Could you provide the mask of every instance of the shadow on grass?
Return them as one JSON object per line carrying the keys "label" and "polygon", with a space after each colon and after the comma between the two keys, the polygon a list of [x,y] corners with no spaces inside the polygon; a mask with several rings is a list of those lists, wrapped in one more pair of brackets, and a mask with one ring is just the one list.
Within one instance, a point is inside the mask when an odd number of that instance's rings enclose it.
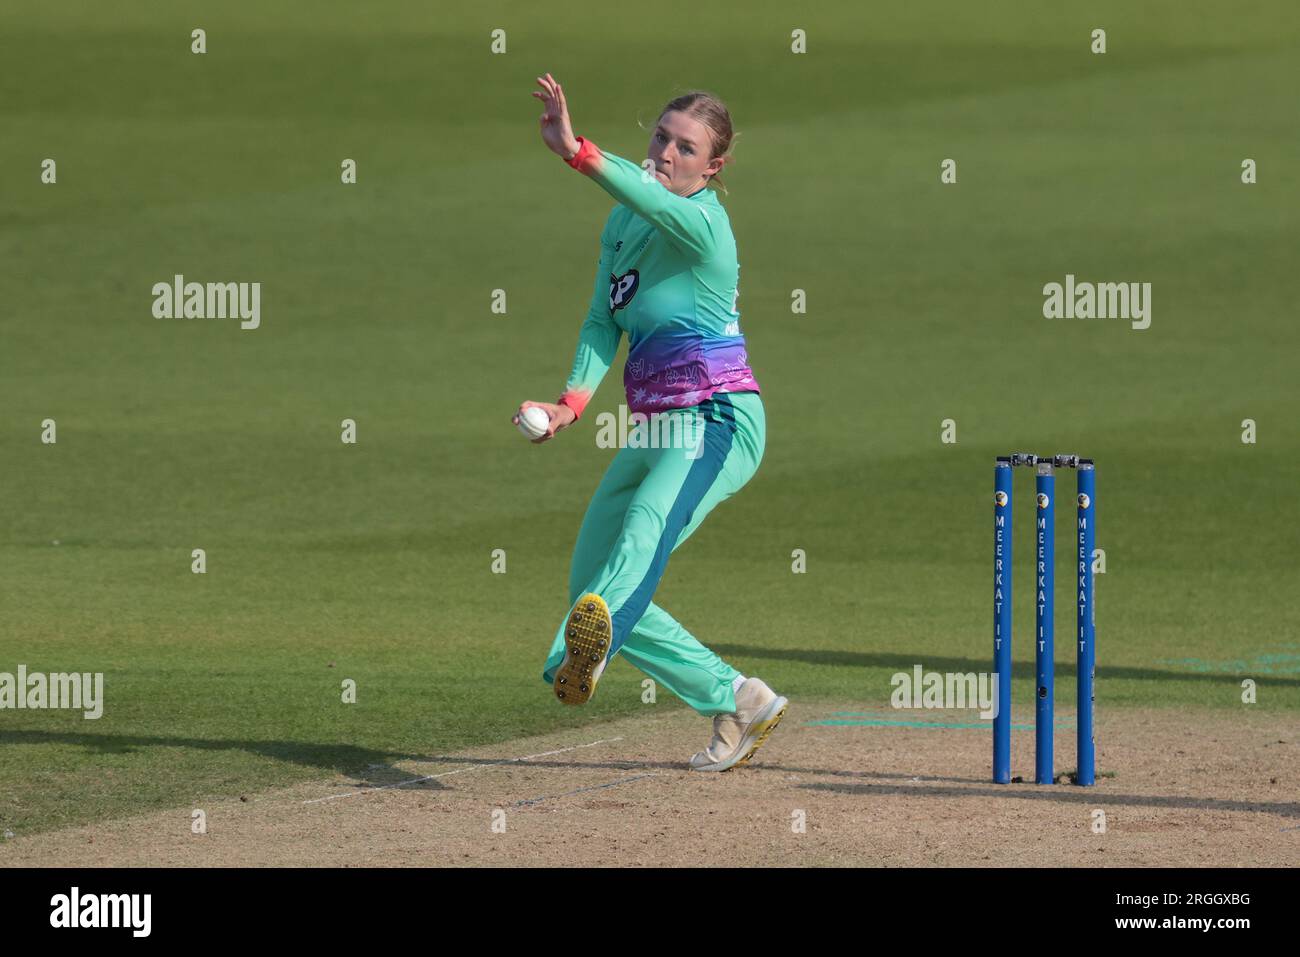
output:
{"label": "shadow on grass", "polygon": [[[959,673],[992,671],[992,655],[978,659],[938,656],[912,653],[902,654],[765,647],[735,644],[715,643],[709,647],[721,656],[802,662],[806,664],[841,667],[886,668],[910,673],[918,663],[928,671]],[[1300,676],[1283,676],[1269,673],[1187,672],[1162,669],[1103,665],[1097,665],[1098,678],[1170,682],[1199,681],[1215,683],[1240,680],[1248,677],[1270,685],[1300,686]],[[1013,662],[1012,677],[1033,680],[1035,673],[1034,663],[1029,661]],[[1057,661],[1054,672],[1059,676],[1077,676],[1077,667],[1073,661]]]}
{"label": "shadow on grass", "polygon": [[12,745],[76,745],[101,754],[129,754],[138,749],[159,747],[184,748],[199,751],[242,751],[278,761],[342,774],[355,780],[362,786],[381,786],[409,778],[410,774],[392,766],[396,760],[428,760],[422,755],[372,749],[351,745],[269,740],[213,739],[121,734],[98,734],[14,729],[0,732],[0,747]]}
{"label": "shadow on grass", "polygon": [[353,780],[358,788],[386,788],[399,786],[409,789],[440,790],[446,787],[435,779],[438,772],[428,773],[427,768],[395,767],[394,762],[403,761],[418,765],[438,765],[462,768],[484,768],[517,764],[536,768],[633,770],[640,769],[685,770],[688,762],[656,762],[613,760],[605,762],[579,762],[519,757],[473,756],[405,753],[364,748],[355,746],[286,741],[263,741],[232,739],[204,739],[160,736],[73,733],[14,729],[0,732],[0,748],[9,745],[76,745],[101,754],[129,754],[137,749],[163,747],[213,751],[242,751],[279,761],[341,774]]}

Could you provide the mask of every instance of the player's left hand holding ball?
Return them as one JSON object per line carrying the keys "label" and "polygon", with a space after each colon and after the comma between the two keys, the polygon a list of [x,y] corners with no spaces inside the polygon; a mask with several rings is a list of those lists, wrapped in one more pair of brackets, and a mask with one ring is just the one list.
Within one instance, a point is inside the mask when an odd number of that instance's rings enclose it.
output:
{"label": "player's left hand holding ball", "polygon": [[[573,409],[566,405],[539,402],[525,401],[520,406],[512,421],[535,445],[550,440],[559,431],[569,426],[577,418]],[[539,411],[526,415],[528,409],[535,409]],[[547,421],[543,431],[542,425],[543,417]]]}

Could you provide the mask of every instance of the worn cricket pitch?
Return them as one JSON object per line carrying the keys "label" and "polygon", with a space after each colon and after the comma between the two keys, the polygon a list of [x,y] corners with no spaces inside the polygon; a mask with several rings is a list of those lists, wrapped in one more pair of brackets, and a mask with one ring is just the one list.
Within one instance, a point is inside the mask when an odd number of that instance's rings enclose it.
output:
{"label": "worn cricket pitch", "polygon": [[[1095,788],[991,784],[988,728],[815,724],[820,721],[899,720],[899,713],[860,702],[793,702],[782,724],[748,766],[718,775],[686,771],[686,760],[707,741],[708,724],[689,712],[674,710],[367,771],[364,782],[344,776],[262,794],[212,796],[188,808],[0,841],[0,865],[90,866],[970,866],[1291,866],[1300,856],[1300,760],[1293,721],[1282,714],[1113,710],[1098,714],[1098,782]],[[1013,772],[1032,778],[1033,732],[1013,733]],[[1058,714],[1058,773],[1073,764],[1072,712]],[[969,724],[971,712],[907,712],[908,721]],[[207,833],[192,833],[194,810],[206,812]],[[1017,713],[1013,722],[1027,725],[1031,715]]]}

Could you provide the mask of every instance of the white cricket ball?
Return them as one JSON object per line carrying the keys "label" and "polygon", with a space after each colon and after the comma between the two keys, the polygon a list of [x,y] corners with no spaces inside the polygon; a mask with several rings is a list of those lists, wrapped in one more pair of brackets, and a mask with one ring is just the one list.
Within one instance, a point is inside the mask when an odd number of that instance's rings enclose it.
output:
{"label": "white cricket ball", "polygon": [[523,411],[519,416],[520,421],[518,427],[523,434],[530,439],[536,439],[546,434],[550,423],[549,415],[542,407],[532,406]]}

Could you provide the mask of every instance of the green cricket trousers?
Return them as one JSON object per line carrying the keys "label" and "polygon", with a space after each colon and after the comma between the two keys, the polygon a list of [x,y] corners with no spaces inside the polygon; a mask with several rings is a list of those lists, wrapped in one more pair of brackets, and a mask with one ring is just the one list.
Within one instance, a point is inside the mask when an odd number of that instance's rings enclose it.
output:
{"label": "green cricket trousers", "polygon": [[741,674],[703,645],[652,599],[671,553],[693,533],[712,509],[744,486],[758,469],[765,446],[765,417],[761,396],[755,392],[719,393],[697,406],[667,411],[636,427],[607,469],[586,512],[574,548],[569,577],[570,607],[560,622],[543,671],[543,680],[551,682],[565,655],[564,630],[574,605],[583,594],[595,591],[609,607],[613,625],[610,658],[619,655],[706,717],[736,710],[732,682]]}

